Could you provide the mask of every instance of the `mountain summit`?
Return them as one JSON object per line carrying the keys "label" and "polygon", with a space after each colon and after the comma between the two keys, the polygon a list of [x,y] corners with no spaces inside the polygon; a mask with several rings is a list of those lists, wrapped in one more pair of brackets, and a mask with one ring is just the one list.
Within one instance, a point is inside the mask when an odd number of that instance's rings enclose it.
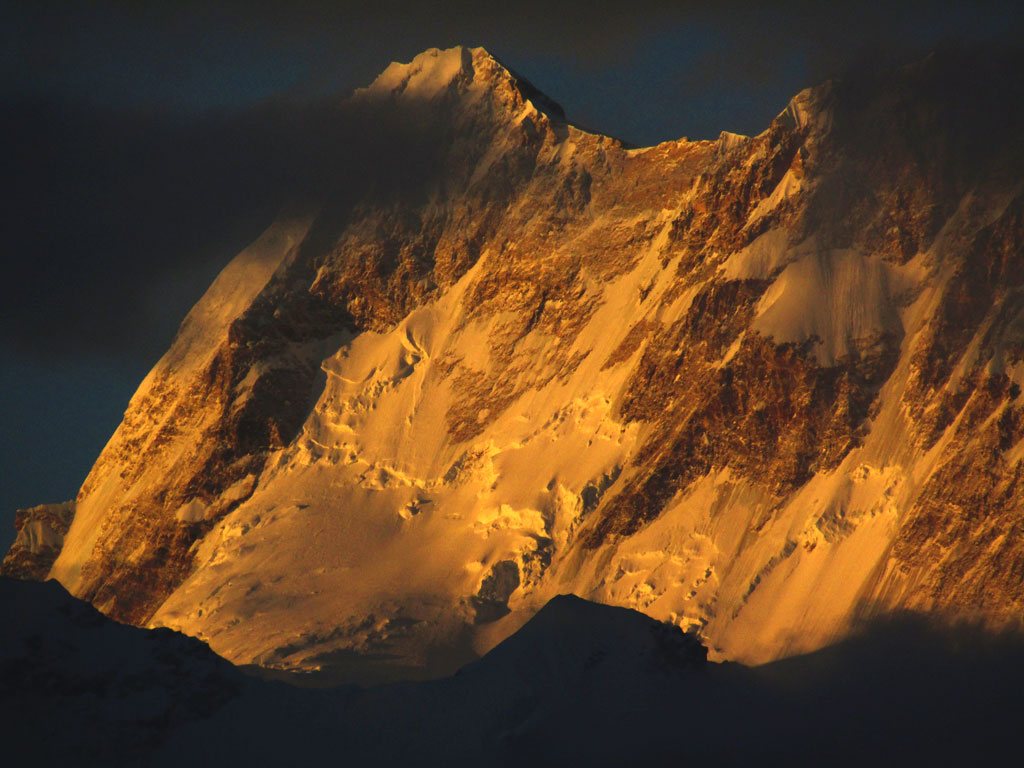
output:
{"label": "mountain summit", "polygon": [[516,91],[521,98],[529,99],[532,105],[561,121],[566,120],[563,108],[537,89],[531,83],[504,66],[482,47],[470,48],[456,47],[448,50],[428,49],[408,63],[393,62],[368,88],[356,90],[355,100],[389,99],[408,102],[437,100],[448,94],[456,98],[477,86],[498,91]]}
{"label": "mountain summit", "polygon": [[1003,622],[1023,609],[1024,329],[1024,197],[1020,110],[998,68],[931,61],[879,77],[831,83],[800,93],[763,133],[634,149],[566,123],[552,104],[481,49],[454,48],[393,65],[341,110],[391,142],[370,158],[360,146],[337,146],[342,162],[319,200],[307,195],[228,265],[185,320],[170,350],[146,377],[78,495],[66,536],[69,508],[28,515],[3,569],[9,574],[52,577],[118,620],[195,634],[234,662],[286,669],[331,669],[365,680],[444,674],[508,636],[554,595],[569,592],[701,631],[716,656],[755,662],[822,646],[864,614],[901,608],[975,614]]}

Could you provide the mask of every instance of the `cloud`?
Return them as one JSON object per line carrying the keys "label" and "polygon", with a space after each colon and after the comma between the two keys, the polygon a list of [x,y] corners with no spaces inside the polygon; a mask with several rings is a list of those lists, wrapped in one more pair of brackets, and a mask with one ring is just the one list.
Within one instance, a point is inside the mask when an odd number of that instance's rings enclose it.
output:
{"label": "cloud", "polygon": [[563,3],[485,3],[463,0],[441,5],[387,1],[358,4],[308,0],[295,2],[45,2],[13,6],[0,33],[3,93],[0,135],[8,202],[2,213],[7,276],[1,293],[8,319],[0,332],[0,344],[44,358],[73,354],[154,358],[167,346],[178,322],[226,260],[255,236],[290,195],[329,174],[336,182],[353,173],[339,148],[359,144],[363,156],[388,156],[372,149],[398,136],[366,135],[331,109],[343,92],[370,81],[391,59],[407,60],[428,45],[482,44],[566,106],[570,117],[639,144],[680,136],[709,137],[724,129],[757,132],[795,91],[845,67],[904,57],[958,32],[974,40],[1010,37],[1018,29],[998,3],[844,3],[660,2],[640,0],[612,7],[574,0]]}
{"label": "cloud", "polygon": [[297,103],[283,99],[251,108],[183,120],[173,114],[140,108],[112,110],[67,102],[8,101],[0,106],[5,179],[12,193],[2,211],[6,272],[1,295],[8,321],[0,327],[0,344],[28,356],[155,356],[167,346],[177,324],[226,261],[257,235],[283,207],[364,190],[367,184],[411,187],[431,174],[436,154],[414,120],[367,114],[331,100]]}
{"label": "cloud", "polygon": [[[269,213],[273,202],[244,163],[251,138],[237,133],[237,144],[223,125],[181,124],[167,116],[128,110],[106,111],[75,104],[8,100],[0,106],[4,174],[9,193],[2,213],[6,275],[0,290],[8,319],[0,328],[0,339],[7,347],[42,355],[151,353],[153,332],[159,329],[165,347],[167,328],[149,298],[147,288],[205,266],[212,258],[211,251]],[[181,320],[180,306],[172,308]]]}

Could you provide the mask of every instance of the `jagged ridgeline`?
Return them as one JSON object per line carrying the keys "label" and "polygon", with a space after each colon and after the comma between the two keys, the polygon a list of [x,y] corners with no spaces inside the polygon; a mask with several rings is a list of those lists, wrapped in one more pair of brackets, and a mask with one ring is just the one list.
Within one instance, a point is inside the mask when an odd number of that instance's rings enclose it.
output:
{"label": "jagged ridgeline", "polygon": [[333,668],[369,680],[445,673],[509,635],[553,595],[569,592],[700,630],[717,656],[755,663],[824,645],[865,614],[899,608],[1016,619],[1024,605],[1024,401],[1024,200],[1019,63],[937,58],[881,75],[804,90],[758,137],[723,134],[717,141],[672,141],[640,150],[567,124],[559,108],[481,49],[455,48],[394,65],[335,111],[374,146],[337,145],[318,182],[227,267],[185,320],[170,350],[145,379],[70,510],[29,513],[4,568],[15,576],[52,577],[118,620],[185,630],[235,662],[291,669]]}

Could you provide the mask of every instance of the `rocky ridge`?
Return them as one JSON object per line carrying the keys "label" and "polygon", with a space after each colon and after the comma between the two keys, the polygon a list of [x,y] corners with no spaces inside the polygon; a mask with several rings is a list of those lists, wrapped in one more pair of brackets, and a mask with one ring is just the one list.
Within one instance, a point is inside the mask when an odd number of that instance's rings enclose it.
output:
{"label": "rocky ridge", "polygon": [[[393,65],[344,107],[364,119],[415,126],[415,164],[400,153],[363,178],[339,177],[314,204],[300,203],[230,264],[185,321],[170,351],[146,378],[75,501],[75,517],[49,574],[117,619],[194,633],[231,660],[287,669],[337,669],[354,680],[446,673],[511,633],[553,595],[571,592],[700,631],[718,656],[756,662],[822,646],[864,615],[903,607],[1016,621],[1024,606],[1020,495],[1022,444],[1022,157],[1019,86],[1006,65],[931,59],[888,76],[827,84],[802,92],[761,135],[633,148],[566,123],[559,109],[481,49],[455,48]],[[13,549],[3,570],[16,575]]]}
{"label": "rocky ridge", "polygon": [[211,717],[251,686],[243,674],[196,639],[165,629],[149,631],[112,622],[86,603],[72,598],[56,581],[38,584],[0,578],[0,677],[3,681],[0,699],[5,711],[1,726],[5,758],[18,764],[30,760],[51,766],[68,760],[77,765],[149,765],[145,758],[177,728]]}
{"label": "rocky ridge", "polygon": [[149,631],[116,624],[53,583],[39,584],[0,578],[0,706],[4,706],[0,735],[8,762],[45,764],[179,766],[184,763],[285,765],[336,762],[402,767],[414,761],[440,765],[563,765],[572,758],[594,766],[671,762],[684,752],[691,760],[723,766],[790,763],[796,753],[813,755],[832,765],[972,762],[998,763],[1015,748],[1021,683],[1024,679],[1024,647],[1020,633],[991,634],[969,625],[952,630],[905,618],[862,626],[842,644],[756,668],[706,662],[706,650],[693,636],[631,610],[592,603],[570,596],[556,596],[519,630],[481,658],[444,679],[359,688],[354,685],[316,689],[246,676],[196,640],[162,628]]}

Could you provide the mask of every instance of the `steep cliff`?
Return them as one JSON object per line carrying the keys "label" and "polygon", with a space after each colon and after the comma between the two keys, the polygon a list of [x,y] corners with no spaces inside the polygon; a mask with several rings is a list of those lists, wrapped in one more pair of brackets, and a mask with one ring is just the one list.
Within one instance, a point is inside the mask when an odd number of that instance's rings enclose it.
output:
{"label": "steep cliff", "polygon": [[228,266],[186,319],[172,347],[143,383],[77,497],[75,516],[50,575],[115,618],[197,634],[228,659],[282,668],[331,668],[356,680],[444,673],[509,635],[553,595],[569,592],[700,630],[716,656],[753,662],[820,647],[870,612],[906,607],[1016,620],[1024,606],[1021,473],[1024,454],[1024,203],[1021,88],[1004,63],[931,59],[883,77],[830,83],[800,93],[763,133],[634,149],[567,124],[558,108],[481,49],[455,48],[394,65],[339,109],[373,129],[408,140],[387,157],[349,168],[297,205]]}

